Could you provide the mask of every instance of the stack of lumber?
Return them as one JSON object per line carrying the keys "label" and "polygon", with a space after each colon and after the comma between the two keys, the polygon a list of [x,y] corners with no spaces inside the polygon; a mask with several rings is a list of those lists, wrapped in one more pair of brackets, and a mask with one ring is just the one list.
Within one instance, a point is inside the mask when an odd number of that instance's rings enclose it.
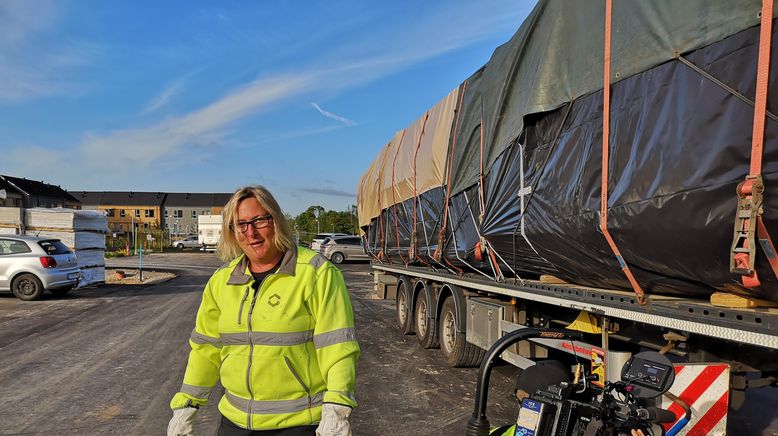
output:
{"label": "stack of lumber", "polygon": [[108,231],[107,218],[103,211],[88,211],[59,208],[50,209],[37,208],[25,210],[26,234],[59,239],[77,254],[78,265],[81,269],[81,278],[79,287],[105,282],[105,236]]}
{"label": "stack of lumber", "polygon": [[18,234],[20,227],[20,220],[21,216],[19,208],[9,207],[0,207],[0,234]]}

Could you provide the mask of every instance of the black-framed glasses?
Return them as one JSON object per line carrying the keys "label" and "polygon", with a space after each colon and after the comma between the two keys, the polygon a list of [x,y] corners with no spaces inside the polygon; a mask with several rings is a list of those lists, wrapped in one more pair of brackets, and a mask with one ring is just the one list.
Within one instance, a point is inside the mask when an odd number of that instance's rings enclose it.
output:
{"label": "black-framed glasses", "polygon": [[249,221],[240,221],[234,226],[230,224],[230,228],[236,228],[242,233],[246,233],[250,224],[254,229],[258,230],[269,226],[270,222],[273,218],[272,215],[266,215],[264,216],[259,216]]}

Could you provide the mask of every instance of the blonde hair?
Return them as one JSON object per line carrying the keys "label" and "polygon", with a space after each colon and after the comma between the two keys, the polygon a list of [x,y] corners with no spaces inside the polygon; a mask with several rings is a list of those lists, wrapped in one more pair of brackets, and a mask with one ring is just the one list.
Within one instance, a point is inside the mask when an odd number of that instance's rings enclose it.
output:
{"label": "blonde hair", "polygon": [[274,238],[271,242],[279,251],[285,252],[293,248],[291,233],[286,219],[280,207],[274,197],[265,187],[258,185],[248,185],[240,188],[235,192],[227,203],[222,213],[222,228],[221,237],[217,246],[217,253],[222,260],[229,261],[243,254],[243,252],[238,243],[237,215],[236,211],[240,202],[248,198],[255,198],[264,209],[273,217],[272,221],[275,232]]}

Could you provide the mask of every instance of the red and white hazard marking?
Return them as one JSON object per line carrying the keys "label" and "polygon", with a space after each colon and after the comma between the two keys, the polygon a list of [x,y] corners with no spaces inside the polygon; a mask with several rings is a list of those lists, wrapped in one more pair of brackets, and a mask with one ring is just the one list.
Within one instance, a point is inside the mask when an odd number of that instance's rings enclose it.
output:
{"label": "red and white hazard marking", "polygon": [[714,435],[725,435],[729,397],[730,369],[728,364],[675,364],[675,381],[669,391],[684,400],[693,410],[690,422],[685,422],[685,411],[681,406],[665,397],[662,400],[662,408],[672,411],[678,417],[673,424],[664,424],[666,432],[670,434],[695,436]]}

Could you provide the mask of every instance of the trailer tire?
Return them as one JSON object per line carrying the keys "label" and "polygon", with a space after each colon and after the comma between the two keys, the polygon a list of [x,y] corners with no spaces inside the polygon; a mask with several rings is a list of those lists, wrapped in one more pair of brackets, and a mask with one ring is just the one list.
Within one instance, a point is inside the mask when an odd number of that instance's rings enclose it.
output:
{"label": "trailer tire", "polygon": [[452,367],[474,367],[479,365],[485,354],[484,350],[466,341],[466,334],[457,330],[457,318],[465,315],[457,313],[453,297],[449,296],[443,303],[441,313],[438,318],[439,324],[438,328],[441,351],[448,365]]}
{"label": "trailer tire", "polygon": [[430,310],[435,310],[433,305],[429,305],[424,291],[421,291],[417,297],[414,313],[414,319],[415,323],[414,328],[421,347],[426,349],[439,348],[437,321],[432,317],[430,317]]}
{"label": "trailer tire", "polygon": [[413,322],[410,309],[411,301],[407,280],[399,280],[397,285],[396,302],[396,319],[400,332],[406,335],[410,335],[414,333],[413,328]]}

